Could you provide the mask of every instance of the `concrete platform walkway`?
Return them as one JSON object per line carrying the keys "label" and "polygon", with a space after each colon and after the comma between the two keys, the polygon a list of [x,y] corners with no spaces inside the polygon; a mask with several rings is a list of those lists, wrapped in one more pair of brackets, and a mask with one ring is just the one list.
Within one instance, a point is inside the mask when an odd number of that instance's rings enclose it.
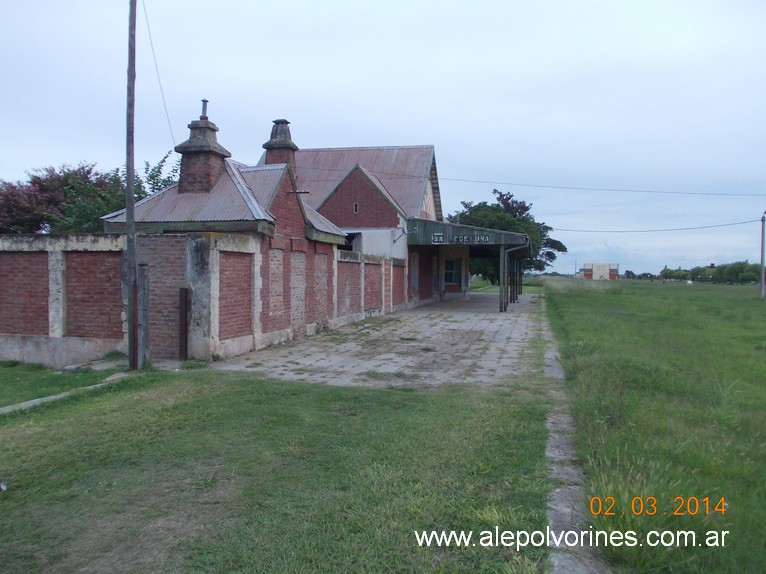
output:
{"label": "concrete platform walkway", "polygon": [[536,295],[524,295],[504,313],[498,313],[498,294],[474,292],[469,300],[448,300],[357,323],[300,340],[259,350],[233,359],[210,364],[212,368],[222,370],[246,370],[262,377],[338,385],[433,387],[448,382],[473,382],[490,385],[512,377],[531,373],[529,342],[539,331],[541,316],[541,300]]}

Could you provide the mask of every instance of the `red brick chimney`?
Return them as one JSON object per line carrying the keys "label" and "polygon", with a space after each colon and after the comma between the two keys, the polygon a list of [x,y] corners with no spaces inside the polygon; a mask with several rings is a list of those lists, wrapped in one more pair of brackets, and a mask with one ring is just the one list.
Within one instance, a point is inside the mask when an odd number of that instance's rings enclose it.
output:
{"label": "red brick chimney", "polygon": [[202,114],[199,119],[188,124],[190,131],[189,139],[175,147],[175,151],[182,155],[178,193],[209,193],[225,170],[225,158],[232,157],[230,153],[217,142],[216,133],[218,129],[214,123],[208,120],[207,111],[207,100],[203,100]]}
{"label": "red brick chimney", "polygon": [[286,119],[278,119],[273,121],[274,124],[271,133],[271,139],[262,145],[266,152],[265,164],[285,163],[289,164],[294,174],[295,172],[295,151],[299,149],[297,145],[292,141],[290,132],[289,123]]}

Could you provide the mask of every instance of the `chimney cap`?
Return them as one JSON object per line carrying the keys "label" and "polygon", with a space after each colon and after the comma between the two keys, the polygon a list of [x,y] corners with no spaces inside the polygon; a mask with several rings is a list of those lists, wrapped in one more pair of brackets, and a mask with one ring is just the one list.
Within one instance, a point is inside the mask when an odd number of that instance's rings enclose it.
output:
{"label": "chimney cap", "polygon": [[217,126],[211,121],[209,121],[207,114],[207,108],[208,100],[202,99],[202,114],[199,120],[195,120],[188,124],[190,131],[190,135],[189,139],[176,146],[174,150],[178,153],[182,154],[186,153],[211,152],[224,157],[231,157],[231,153],[217,142],[216,132],[219,131]]}
{"label": "chimney cap", "polygon": [[273,123],[270,140],[263,144],[263,148],[267,150],[272,149],[286,149],[299,150],[298,146],[292,141],[289,126],[290,122],[285,119],[275,119]]}

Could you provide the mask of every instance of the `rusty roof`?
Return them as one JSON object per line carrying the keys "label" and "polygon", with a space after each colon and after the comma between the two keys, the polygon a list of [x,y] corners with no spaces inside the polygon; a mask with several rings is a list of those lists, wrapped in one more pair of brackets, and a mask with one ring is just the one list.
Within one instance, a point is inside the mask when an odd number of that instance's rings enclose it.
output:
{"label": "rusty roof", "polygon": [[319,231],[345,237],[346,233],[331,222],[315,210],[304,203],[303,207],[308,221],[313,227]]}
{"label": "rusty roof", "polygon": [[[429,145],[415,146],[298,149],[295,153],[296,169],[296,183],[299,190],[310,192],[304,198],[305,203],[317,210],[320,206],[350,172],[358,165],[375,178],[407,216],[419,216],[429,181],[436,178],[434,147]],[[440,204],[438,193],[438,181],[431,181],[435,192],[435,202]],[[440,205],[437,206],[437,213],[441,213]],[[263,156],[259,165],[264,164]]]}
{"label": "rusty roof", "polygon": [[[273,218],[264,207],[260,199],[273,196],[287,170],[285,164],[277,164],[248,169],[243,164],[226,159],[226,172],[209,193],[189,193],[179,194],[177,183],[138,202],[135,206],[135,223],[174,222],[254,221],[261,220],[273,222]],[[108,223],[125,223],[125,209],[101,217]]]}

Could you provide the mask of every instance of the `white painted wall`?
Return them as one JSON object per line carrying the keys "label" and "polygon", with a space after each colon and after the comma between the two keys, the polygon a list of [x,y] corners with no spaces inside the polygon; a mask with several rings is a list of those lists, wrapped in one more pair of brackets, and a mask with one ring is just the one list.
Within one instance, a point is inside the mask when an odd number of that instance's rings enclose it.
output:
{"label": "white painted wall", "polygon": [[389,258],[407,259],[408,255],[407,242],[407,237],[403,232],[403,227],[397,228],[355,229],[342,229],[348,233],[356,233],[360,234],[353,244],[353,250],[360,253]]}

